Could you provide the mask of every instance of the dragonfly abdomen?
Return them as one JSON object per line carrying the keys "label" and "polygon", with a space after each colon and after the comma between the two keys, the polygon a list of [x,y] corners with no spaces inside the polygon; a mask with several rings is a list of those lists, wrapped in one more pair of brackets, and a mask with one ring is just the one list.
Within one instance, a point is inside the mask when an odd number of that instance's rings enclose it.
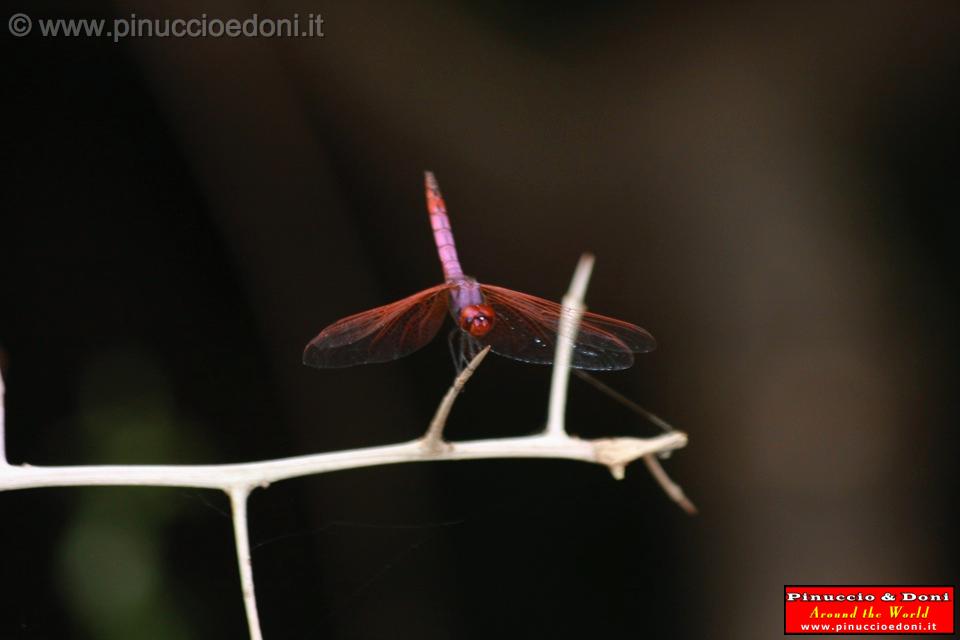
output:
{"label": "dragonfly abdomen", "polygon": [[424,174],[429,216],[436,246],[443,270],[445,281],[450,282],[464,277],[457,253],[451,226],[444,202],[435,178],[429,171]]}

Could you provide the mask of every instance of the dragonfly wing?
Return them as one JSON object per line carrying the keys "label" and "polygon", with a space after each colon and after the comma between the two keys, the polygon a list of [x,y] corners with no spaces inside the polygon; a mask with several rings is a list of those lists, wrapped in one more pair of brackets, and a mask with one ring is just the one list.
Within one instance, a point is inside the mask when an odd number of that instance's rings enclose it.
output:
{"label": "dragonfly wing", "polygon": [[334,368],[389,361],[405,356],[421,348],[435,336],[441,325],[449,304],[447,294],[451,286],[444,283],[390,304],[356,314],[340,320],[323,329],[306,347],[303,356],[304,364],[319,368]]}
{"label": "dragonfly wing", "polygon": [[[480,285],[487,304],[492,307],[496,315],[493,327],[480,341],[491,346],[495,353],[521,361],[545,364],[552,364],[563,308],[560,304],[519,292],[490,285]],[[636,325],[586,311],[581,321],[580,328],[574,339],[572,367],[589,370],[615,370],[629,368],[634,362],[633,353],[647,352],[655,348],[656,343],[651,334]]]}

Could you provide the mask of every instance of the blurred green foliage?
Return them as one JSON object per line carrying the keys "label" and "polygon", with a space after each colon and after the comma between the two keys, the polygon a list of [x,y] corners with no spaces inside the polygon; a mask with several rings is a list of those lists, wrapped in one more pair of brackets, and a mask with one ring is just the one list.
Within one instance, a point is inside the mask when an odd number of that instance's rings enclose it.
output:
{"label": "blurred green foliage", "polygon": [[[81,489],[71,521],[65,528],[59,549],[58,580],[68,607],[89,636],[106,640],[142,640],[192,637],[189,622],[178,605],[179,595],[171,587],[172,582],[164,547],[165,528],[177,518],[180,510],[169,489],[125,487]],[[164,375],[150,356],[131,349],[100,356],[85,368],[78,397],[79,435],[85,449],[79,457],[97,463],[120,464],[174,462],[185,447],[198,450],[197,431],[179,425],[188,424],[177,420],[173,394]]]}

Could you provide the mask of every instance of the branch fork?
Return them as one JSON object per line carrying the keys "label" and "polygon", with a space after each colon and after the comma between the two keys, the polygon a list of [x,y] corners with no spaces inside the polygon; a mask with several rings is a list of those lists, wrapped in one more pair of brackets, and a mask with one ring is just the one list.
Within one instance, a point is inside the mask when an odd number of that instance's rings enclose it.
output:
{"label": "branch fork", "polygon": [[558,458],[584,461],[606,466],[615,478],[622,479],[629,463],[641,458],[668,495],[690,514],[696,510],[679,487],[665,473],[657,458],[687,445],[687,434],[672,430],[653,438],[614,438],[585,440],[569,436],[565,426],[566,399],[574,337],[585,307],[583,301],[593,264],[593,257],[585,254],[578,263],[569,291],[563,299],[564,312],[562,316],[553,371],[546,427],[542,433],[524,437],[448,442],[443,439],[443,430],[457,396],[489,351],[489,347],[481,351],[457,377],[441,402],[424,436],[420,439],[405,443],[247,463],[215,465],[129,465],[41,467],[8,464],[4,447],[4,384],[0,374],[0,491],[45,487],[80,486],[171,486],[220,489],[230,498],[241,587],[251,640],[262,640],[256,601],[247,524],[247,501],[251,491],[280,480],[346,469],[407,462],[501,458]]}

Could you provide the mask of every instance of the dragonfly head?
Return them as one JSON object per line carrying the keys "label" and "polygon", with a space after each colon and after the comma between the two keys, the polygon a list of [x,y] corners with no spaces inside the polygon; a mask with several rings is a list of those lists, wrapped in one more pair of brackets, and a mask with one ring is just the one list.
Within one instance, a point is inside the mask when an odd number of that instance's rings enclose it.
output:
{"label": "dragonfly head", "polygon": [[461,329],[476,338],[482,337],[488,333],[492,328],[495,320],[495,312],[490,306],[482,304],[476,305],[469,305],[463,308],[460,314],[459,325]]}

